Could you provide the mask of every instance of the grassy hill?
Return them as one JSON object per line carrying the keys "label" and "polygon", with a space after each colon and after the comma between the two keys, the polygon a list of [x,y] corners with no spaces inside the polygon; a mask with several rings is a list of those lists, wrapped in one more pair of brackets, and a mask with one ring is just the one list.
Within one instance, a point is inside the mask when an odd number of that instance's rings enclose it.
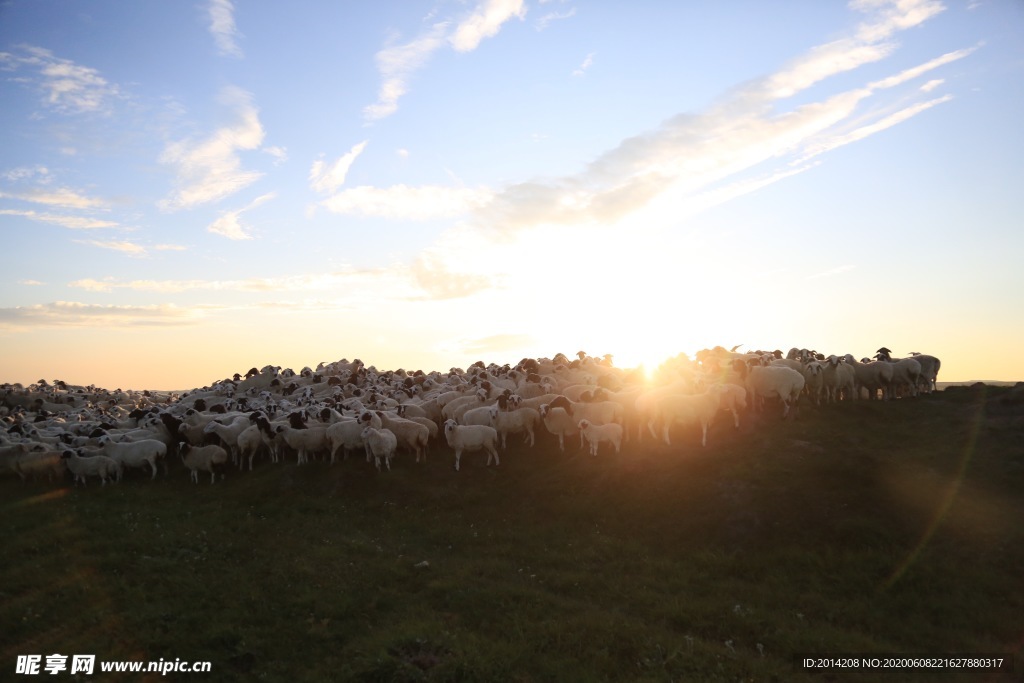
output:
{"label": "grassy hill", "polygon": [[[486,468],[479,454],[464,456],[461,473],[453,473],[451,451],[435,446],[426,464],[399,457],[392,472],[378,473],[359,458],[336,464],[259,463],[254,473],[231,471],[225,483],[192,485],[178,462],[166,480],[136,476],[114,487],[75,488],[2,479],[4,561],[0,567],[0,628],[7,671],[19,654],[90,653],[101,659],[210,660],[212,673],[144,678],[98,673],[88,680],[437,681],[938,681],[1019,680],[1024,620],[1024,396],[1008,387],[961,387],[913,400],[804,408],[801,419],[782,423],[775,412],[747,420],[737,432],[723,415],[701,450],[698,432],[679,429],[670,448],[647,441],[593,458],[573,447],[563,455],[545,439],[536,449],[510,448],[497,467]],[[1016,672],[802,670],[795,654],[844,653],[996,653],[1015,656]]]}

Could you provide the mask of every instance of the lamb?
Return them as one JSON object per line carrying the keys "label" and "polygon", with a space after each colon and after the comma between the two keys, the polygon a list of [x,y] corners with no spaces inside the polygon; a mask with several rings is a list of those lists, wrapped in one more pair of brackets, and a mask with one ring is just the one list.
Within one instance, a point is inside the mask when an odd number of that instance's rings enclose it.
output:
{"label": "lamb", "polygon": [[[114,443],[109,436],[101,436],[98,441],[104,454],[120,463],[124,468],[144,468],[148,465],[152,471],[151,480],[155,480],[157,473],[157,461],[165,458],[167,451],[167,445],[155,439],[142,440],[128,443]],[[121,472],[118,472],[118,481],[121,477]]]}
{"label": "lamb", "polygon": [[487,466],[489,466],[493,457],[496,466],[501,464],[496,447],[497,441],[497,431],[492,427],[480,425],[459,425],[454,419],[448,419],[444,424],[444,430],[447,442],[455,452],[455,459],[454,470],[459,471],[462,452],[467,451],[486,450],[488,453]]}
{"label": "lamb", "polygon": [[744,410],[747,404],[746,401],[747,392],[745,388],[737,384],[727,382],[715,385],[711,388],[719,393],[720,401],[719,408],[722,410],[727,410],[733,414],[735,428],[739,429],[739,411]]}
{"label": "lamb", "polygon": [[755,366],[748,371],[746,379],[746,387],[755,404],[764,398],[779,397],[783,404],[783,418],[788,417],[790,410],[798,405],[799,397],[806,383],[803,374],[791,368],[775,366]]}
{"label": "lamb", "polygon": [[502,449],[507,449],[507,434],[526,432],[526,439],[531,447],[535,445],[535,427],[540,418],[540,412],[532,408],[524,407],[507,411],[501,410],[495,405],[488,408],[490,412],[491,424],[497,431],[501,439]]}
{"label": "lamb", "polygon": [[[549,404],[550,408],[564,408],[577,425],[579,420],[586,419],[592,424],[599,425],[614,423],[622,424],[623,407],[620,403],[612,401],[573,402],[563,395],[555,399]],[[581,433],[580,442],[580,447],[583,447],[583,437]]]}
{"label": "lamb", "polygon": [[87,476],[94,476],[99,477],[104,487],[108,479],[120,480],[122,465],[111,457],[103,455],[96,455],[89,457],[82,457],[73,450],[64,450],[59,457],[73,474],[76,486],[80,481],[85,486]]}
{"label": "lamb", "polygon": [[600,443],[605,442],[609,442],[614,446],[616,454],[620,453],[623,434],[623,429],[621,425],[616,423],[610,423],[602,425],[595,425],[586,419],[578,421],[578,428],[580,432],[590,445],[590,452],[593,457],[597,455]]}
{"label": "lamb", "polygon": [[[398,440],[395,434],[388,429],[377,429],[367,426],[362,429],[361,436],[374,459],[377,470],[381,471],[380,462],[383,457],[389,472],[391,468],[390,463],[397,448]],[[369,454],[366,461],[369,462]]]}
{"label": "lamb", "polygon": [[221,472],[223,480],[223,468],[229,458],[227,452],[223,447],[216,445],[209,445],[196,447],[183,442],[180,447],[179,453],[185,466],[190,470],[190,478],[194,483],[198,483],[198,472],[201,470],[211,473],[211,486],[215,481],[216,473]]}

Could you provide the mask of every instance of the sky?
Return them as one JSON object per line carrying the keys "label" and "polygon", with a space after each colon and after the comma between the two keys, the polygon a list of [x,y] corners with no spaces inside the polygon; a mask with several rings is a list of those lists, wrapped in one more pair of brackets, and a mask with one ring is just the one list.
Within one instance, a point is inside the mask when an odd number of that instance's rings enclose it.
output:
{"label": "sky", "polygon": [[854,0],[850,2],[495,0],[340,2],[5,0],[0,12],[0,381],[26,384],[43,379],[111,388],[189,389],[269,364],[295,368],[354,357],[379,369],[434,370],[566,353],[613,354],[616,366],[652,368],[667,357],[718,345],[746,350],[804,348],[865,358],[884,345],[898,356],[923,351],[943,360],[939,381],[1024,380],[1024,266],[1024,133],[1024,4],[1008,0]]}

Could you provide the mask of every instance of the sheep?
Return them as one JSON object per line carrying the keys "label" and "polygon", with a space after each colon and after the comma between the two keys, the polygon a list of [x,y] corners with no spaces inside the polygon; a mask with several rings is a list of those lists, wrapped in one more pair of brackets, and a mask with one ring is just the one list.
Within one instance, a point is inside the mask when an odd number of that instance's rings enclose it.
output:
{"label": "sheep", "polygon": [[882,361],[868,362],[858,362],[850,353],[844,357],[846,363],[854,368],[857,387],[865,389],[869,400],[877,399],[879,390],[883,400],[888,400],[894,372],[894,366],[890,363]]}
{"label": "sheep", "polygon": [[566,436],[575,436],[578,431],[578,421],[574,421],[572,416],[564,407],[553,407],[549,404],[542,404],[539,410],[539,414],[548,432],[558,437],[560,451],[565,452],[564,441]]}
{"label": "sheep", "polygon": [[491,409],[497,404],[470,408],[462,414],[461,419],[456,420],[463,425],[491,425]]}
{"label": "sheep", "polygon": [[502,411],[495,405],[488,408],[490,412],[491,424],[497,431],[501,439],[502,449],[507,449],[507,434],[512,433],[526,432],[525,439],[531,447],[535,445],[535,428],[540,419],[540,412],[530,407],[522,407],[514,410]]}
{"label": "sheep", "polygon": [[921,372],[919,381],[925,393],[931,393],[937,390],[937,375],[941,367],[941,362],[937,357],[930,355],[917,352],[911,352],[911,358],[919,362],[921,366]]}
{"label": "sheep", "polygon": [[719,393],[720,400],[719,407],[722,410],[727,410],[733,414],[735,428],[739,429],[739,411],[744,410],[747,404],[746,401],[747,392],[744,387],[733,383],[722,383],[717,385],[713,385],[712,389]]}
{"label": "sheep", "polygon": [[487,466],[489,466],[493,457],[496,466],[501,464],[496,447],[497,441],[497,431],[492,427],[480,425],[459,425],[454,419],[448,419],[444,424],[444,431],[448,444],[455,452],[455,460],[454,467],[455,471],[459,471],[462,452],[467,451],[486,450],[488,453]]}
{"label": "sheep", "polygon": [[249,459],[249,471],[253,470],[253,460],[260,447],[265,446],[270,454],[272,463],[278,463],[277,451],[274,442],[275,434],[268,420],[262,415],[258,414],[254,417],[249,418],[254,422],[239,434],[237,441],[239,456],[239,467],[243,467],[247,455]]}
{"label": "sheep", "polygon": [[[13,456],[10,467],[25,482],[30,475],[34,480],[37,476],[45,473],[49,481],[53,481],[55,476],[58,480],[63,478],[66,464],[62,459],[62,453],[50,450],[36,451],[31,449],[32,445],[26,444],[23,452]],[[36,444],[36,448],[41,447]]]}
{"label": "sheep", "polygon": [[381,471],[380,462],[382,457],[389,471],[391,467],[390,463],[396,451],[398,442],[396,435],[387,428],[377,429],[366,425],[361,432],[361,436],[368,449],[367,463],[370,459],[370,453],[373,456],[377,470]]}
{"label": "sheep", "polygon": [[823,367],[823,380],[826,402],[831,403],[839,401],[841,396],[843,400],[850,400],[856,397],[856,372],[853,367],[845,363],[845,359],[831,354]]}
{"label": "sheep", "polygon": [[108,479],[119,482],[123,467],[121,463],[108,456],[99,454],[88,457],[83,457],[73,450],[65,450],[59,454],[60,460],[74,476],[75,485],[81,482],[83,486],[87,484],[87,476],[95,476],[100,478],[102,485],[106,484]]}
{"label": "sheep", "polygon": [[578,422],[578,428],[580,432],[590,445],[590,452],[592,456],[596,456],[599,448],[599,444],[603,442],[609,442],[614,446],[616,454],[620,453],[623,434],[623,429],[621,425],[616,423],[610,423],[602,425],[598,425],[592,424],[588,419],[583,419]]}
{"label": "sheep", "polygon": [[674,423],[681,422],[688,424],[696,422],[700,424],[702,431],[702,446],[706,446],[707,431],[721,404],[721,396],[725,392],[716,385],[705,392],[698,394],[672,394],[659,397],[654,401],[648,423],[648,427],[654,437],[658,438],[653,425],[660,421],[662,429],[662,437],[667,445],[671,445],[669,432]]}
{"label": "sheep", "polygon": [[211,485],[215,483],[216,472],[220,471],[224,479],[223,468],[228,460],[227,451],[222,447],[217,445],[193,446],[184,442],[180,448],[179,453],[184,464],[190,471],[190,477],[193,482],[198,484],[198,472],[201,470],[211,473]]}
{"label": "sheep", "polygon": [[415,461],[420,463],[421,455],[425,462],[429,439],[429,429],[415,421],[403,419],[384,412],[378,413],[382,427],[391,431],[402,445],[415,453]]}
{"label": "sheep", "polygon": [[[152,471],[151,480],[155,480],[157,473],[157,461],[165,458],[167,451],[167,445],[155,439],[142,440],[128,443],[117,443],[112,441],[109,436],[103,436],[98,439],[101,449],[105,455],[119,462],[124,468],[144,468],[148,465]],[[118,472],[118,481],[121,477],[121,472]]]}
{"label": "sheep", "polygon": [[799,372],[788,367],[770,366],[755,366],[748,371],[746,378],[746,388],[756,406],[759,400],[772,397],[779,397],[783,404],[783,418],[788,417],[790,410],[798,405],[799,397],[805,385],[804,376]]}
{"label": "sheep", "polygon": [[208,423],[204,429],[204,434],[216,434],[220,439],[223,445],[229,452],[234,460],[238,460],[239,450],[238,440],[241,433],[250,426],[250,420],[248,415],[238,415],[230,422],[225,424],[215,420]]}
{"label": "sheep", "polygon": [[308,454],[311,452],[326,451],[327,447],[326,430],[328,426],[318,425],[304,429],[298,429],[289,424],[282,424],[277,426],[275,432],[280,435],[288,446],[297,452],[297,464],[301,465],[308,462]]}
{"label": "sheep", "polygon": [[921,363],[914,358],[892,359],[891,351],[884,347],[877,352],[876,357],[879,361],[891,363],[893,368],[893,377],[891,385],[890,395],[894,395],[898,389],[907,389],[912,397],[917,395],[917,387],[921,379],[922,369]]}
{"label": "sheep", "polygon": [[805,389],[808,394],[814,401],[817,406],[821,406],[821,399],[824,388],[824,366],[817,360],[809,362],[803,366],[802,373],[805,379]]}
{"label": "sheep", "polygon": [[335,422],[327,427],[326,435],[331,450],[330,464],[334,464],[338,450],[343,449],[343,459],[347,459],[349,451],[363,448],[364,452],[369,451],[369,447],[366,443],[362,433],[364,429],[364,423],[354,419],[348,419]]}
{"label": "sheep", "polygon": [[[599,425],[614,423],[622,424],[623,407],[619,402],[610,401],[574,402],[564,396],[559,396],[549,404],[549,408],[564,408],[577,424],[579,420],[586,419],[592,424]],[[582,433],[580,439],[580,447],[584,446]]]}

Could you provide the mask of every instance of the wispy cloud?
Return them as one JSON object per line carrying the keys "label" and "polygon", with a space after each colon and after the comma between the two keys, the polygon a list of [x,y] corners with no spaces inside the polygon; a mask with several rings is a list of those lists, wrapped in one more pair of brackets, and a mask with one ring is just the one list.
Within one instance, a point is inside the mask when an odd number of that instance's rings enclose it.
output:
{"label": "wispy cloud", "polygon": [[469,16],[459,23],[448,41],[457,52],[468,52],[476,49],[483,39],[492,37],[498,33],[505,22],[513,18],[524,19],[526,10],[523,0],[486,0],[479,4]]}
{"label": "wispy cloud", "polygon": [[349,169],[356,158],[360,155],[369,141],[364,141],[353,146],[351,150],[329,165],[321,159],[314,161],[309,173],[309,178],[312,188],[318,192],[334,192],[344,183]]}
{"label": "wispy cloud", "polygon": [[43,105],[48,109],[64,114],[97,113],[106,113],[110,111],[111,101],[121,96],[119,87],[103,78],[96,69],[77,64],[70,60],[57,57],[49,50],[31,45],[19,45],[15,52],[0,54],[0,62],[5,70],[12,71],[26,70],[35,72],[37,76],[26,81],[43,93]]}
{"label": "wispy cloud", "polygon": [[116,251],[131,256],[143,256],[147,255],[147,251],[145,247],[135,243],[127,241],[78,240],[75,240],[79,243],[101,248]]}
{"label": "wispy cloud", "polygon": [[197,322],[202,316],[201,311],[181,308],[170,304],[146,306],[95,305],[78,302],[57,301],[49,303],[26,306],[0,308],[0,329],[16,330],[22,328],[33,329],[41,327],[88,326],[106,327],[114,325],[123,326],[158,326],[187,324]]}
{"label": "wispy cloud", "polygon": [[805,279],[808,280],[816,279],[833,276],[849,272],[855,269],[856,265],[849,264],[840,266],[831,269],[806,276]]}
{"label": "wispy cloud", "polygon": [[424,32],[409,42],[383,49],[377,53],[375,58],[382,80],[375,103],[364,108],[364,119],[372,122],[386,117],[397,111],[399,99],[408,92],[409,82],[414,74],[425,65],[433,53],[447,45],[459,52],[468,52],[476,49],[482,40],[496,35],[504,23],[513,17],[524,18],[526,10],[523,0],[482,0],[468,15],[456,23],[452,30],[452,21],[435,22]]}
{"label": "wispy cloud", "polygon": [[571,8],[567,11],[563,12],[550,12],[540,17],[534,24],[535,29],[538,31],[544,31],[549,25],[555,21],[567,19],[576,15],[576,8]]}
{"label": "wispy cloud", "polygon": [[377,188],[369,186],[359,186],[342,191],[323,201],[319,204],[334,213],[362,215],[396,219],[422,220],[462,215],[486,204],[491,199],[491,192],[485,189],[456,188],[440,186],[427,186],[409,187],[402,184],[386,188]]}
{"label": "wispy cloud", "polygon": [[0,209],[0,215],[20,216],[30,220],[54,224],[71,229],[93,229],[118,227],[118,223],[114,222],[85,217],[46,213],[41,213],[31,210]]}
{"label": "wispy cloud", "polygon": [[277,193],[269,193],[259,197],[243,208],[233,211],[222,212],[220,216],[206,228],[209,232],[221,235],[233,240],[247,240],[252,239],[252,235],[240,221],[241,214],[257,207],[274,198]]}
{"label": "wispy cloud", "polygon": [[197,141],[188,140],[168,144],[160,158],[161,162],[175,168],[178,188],[169,198],[158,202],[161,209],[171,211],[190,208],[224,198],[246,187],[263,176],[260,172],[243,170],[239,153],[259,148],[265,134],[259,119],[259,111],[253,103],[251,94],[237,87],[228,87],[222,91],[221,98],[225,105],[232,109],[235,121],[231,124],[218,129],[205,139]]}
{"label": "wispy cloud", "polygon": [[585,58],[578,68],[572,72],[572,76],[577,77],[582,77],[586,72],[592,66],[593,62],[594,53],[589,53]]}
{"label": "wispy cloud", "polygon": [[221,55],[241,58],[243,54],[236,41],[240,36],[235,24],[233,3],[229,0],[210,0],[208,11],[210,23],[209,28],[219,52]]}
{"label": "wispy cloud", "polygon": [[102,200],[85,196],[74,190],[67,188],[50,189],[46,188],[37,188],[17,193],[6,192],[0,191],[0,198],[13,199],[22,201],[67,208],[82,209],[105,208],[108,204]]}
{"label": "wispy cloud", "polygon": [[19,280],[17,283],[26,286],[41,286],[46,283],[36,280],[30,279],[26,279],[24,280]]}

